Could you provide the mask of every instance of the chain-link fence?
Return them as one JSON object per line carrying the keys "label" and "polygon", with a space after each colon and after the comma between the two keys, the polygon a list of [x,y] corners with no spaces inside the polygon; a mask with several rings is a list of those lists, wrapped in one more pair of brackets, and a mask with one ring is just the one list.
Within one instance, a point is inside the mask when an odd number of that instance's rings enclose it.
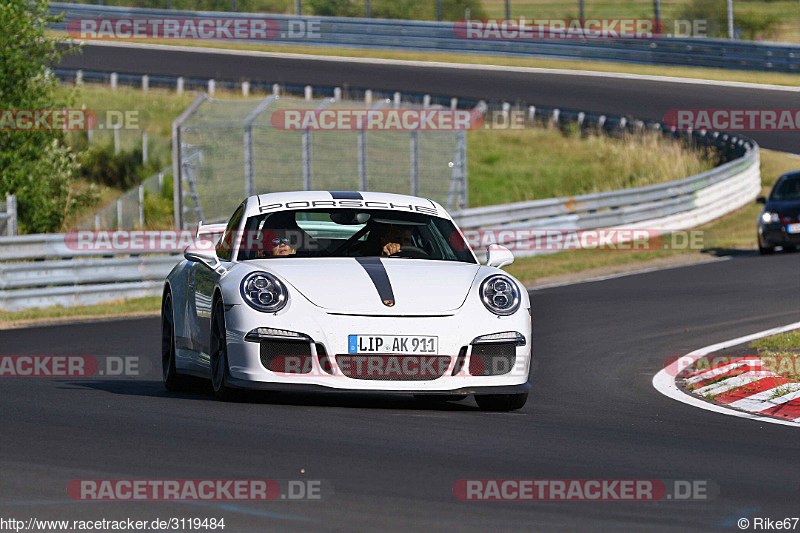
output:
{"label": "chain-link fence", "polygon": [[306,87],[302,98],[275,93],[262,99],[222,100],[200,95],[173,124],[173,173],[180,178],[175,180],[176,227],[186,227],[203,222],[224,221],[246,195],[297,190],[358,190],[410,194],[431,198],[451,209],[467,207],[466,130],[407,128],[397,130],[340,128],[332,132],[311,128],[289,129],[278,126],[275,117],[284,117],[286,112],[302,112],[330,110],[347,113],[357,110],[370,110],[374,113],[394,109],[445,109],[430,102],[402,101],[398,95],[359,92],[362,98],[342,97],[341,91],[336,91],[333,97],[314,97],[312,88]]}
{"label": "chain-link fence", "polygon": [[168,167],[146,179],[139,185],[127,191],[111,203],[104,206],[93,215],[82,220],[76,225],[76,229],[147,229],[153,227],[167,227],[170,223],[172,218],[171,213],[163,213],[164,209],[159,207],[165,202],[159,200],[168,195],[172,197],[172,186],[171,169]]}

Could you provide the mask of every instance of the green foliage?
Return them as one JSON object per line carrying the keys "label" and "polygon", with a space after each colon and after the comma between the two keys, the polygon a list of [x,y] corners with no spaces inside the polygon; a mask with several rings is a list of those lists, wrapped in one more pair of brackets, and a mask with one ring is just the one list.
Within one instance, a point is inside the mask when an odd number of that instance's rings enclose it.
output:
{"label": "green foliage", "polygon": [[162,190],[157,194],[152,194],[148,191],[145,191],[143,206],[145,224],[147,229],[158,229],[171,228],[174,226],[173,211],[173,179],[171,174],[166,174],[164,178]]}
{"label": "green foliage", "polygon": [[310,9],[313,14],[320,16],[355,16],[358,11],[353,0],[306,0],[305,5]]}
{"label": "green foliage", "polygon": [[138,147],[128,151],[121,150],[118,154],[114,154],[114,149],[112,143],[100,146],[93,146],[79,155],[80,167],[80,176],[92,183],[100,184],[123,190],[127,190],[141,183],[142,180],[156,172],[162,165],[162,161],[150,159],[146,165],[142,165],[142,150]]}
{"label": "green foliage", "polygon": [[[436,19],[436,0],[370,0],[370,9],[372,18],[395,19],[431,20]],[[363,17],[366,15],[365,0],[304,0],[303,5],[310,9],[313,14],[320,16]],[[466,10],[470,9],[470,18],[481,18],[486,16],[479,0],[441,0],[442,20],[455,20],[464,19]]]}
{"label": "green foliage", "polygon": [[[61,228],[64,218],[71,212],[90,204],[94,195],[90,191],[79,194],[71,194],[70,189],[78,167],[75,157],[66,145],[62,131],[26,131],[0,131],[0,195],[12,193],[18,196],[19,228],[22,233],[53,231]],[[57,47],[58,41],[46,37],[45,28],[55,19],[47,15],[47,0],[7,1],[0,3],[0,76],[0,109],[47,109],[69,107],[69,101],[56,97],[56,82],[48,72],[47,65],[56,63],[61,55]]]}
{"label": "green foliage", "polygon": [[726,0],[692,0],[681,10],[678,18],[686,20],[707,20],[707,37],[727,37],[727,7]]}
{"label": "green foliage", "polygon": [[778,15],[750,10],[741,12],[737,10],[734,17],[735,26],[741,33],[740,38],[753,40],[758,39],[764,40],[774,38],[776,34],[777,27],[781,19]]}

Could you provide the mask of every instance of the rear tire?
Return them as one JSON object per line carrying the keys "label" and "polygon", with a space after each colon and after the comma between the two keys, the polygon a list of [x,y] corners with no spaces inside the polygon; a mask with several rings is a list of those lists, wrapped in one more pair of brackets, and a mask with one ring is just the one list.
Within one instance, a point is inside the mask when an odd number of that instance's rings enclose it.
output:
{"label": "rear tire", "polygon": [[219,300],[215,303],[211,318],[211,334],[210,351],[211,381],[214,394],[217,399],[223,401],[236,401],[240,396],[239,391],[228,386],[227,382],[230,375],[227,356],[227,348],[226,331],[223,302]]}
{"label": "rear tire", "polygon": [[481,410],[485,411],[506,412],[521,409],[527,401],[528,393],[521,393],[519,394],[475,395],[476,402]]}
{"label": "rear tire", "polygon": [[176,368],[175,349],[174,318],[171,294],[167,292],[162,301],[162,311],[161,315],[162,329],[162,378],[165,389],[171,392],[176,392],[182,390],[185,384],[184,376],[179,375]]}

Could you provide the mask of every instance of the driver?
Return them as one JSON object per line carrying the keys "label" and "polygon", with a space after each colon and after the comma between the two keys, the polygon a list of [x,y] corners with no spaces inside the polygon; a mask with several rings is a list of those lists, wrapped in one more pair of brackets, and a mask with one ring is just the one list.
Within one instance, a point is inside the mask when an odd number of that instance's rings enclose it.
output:
{"label": "driver", "polygon": [[380,241],[383,255],[390,256],[399,252],[403,246],[413,246],[412,234],[411,230],[402,226],[394,225],[390,225],[387,230],[381,232]]}
{"label": "driver", "polygon": [[258,258],[288,256],[296,254],[297,250],[292,246],[289,231],[281,229],[267,230],[264,232],[263,249],[257,251],[256,256]]}

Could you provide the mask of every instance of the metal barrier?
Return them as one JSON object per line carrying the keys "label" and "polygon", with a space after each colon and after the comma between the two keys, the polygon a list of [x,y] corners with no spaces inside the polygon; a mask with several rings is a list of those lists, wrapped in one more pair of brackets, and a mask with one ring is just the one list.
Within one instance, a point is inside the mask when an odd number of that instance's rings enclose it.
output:
{"label": "metal barrier", "polygon": [[[530,56],[667,65],[672,65],[782,72],[800,72],[800,45],[732,40],[700,38],[619,39],[571,40],[479,40],[459,38],[454,30],[454,23],[418,21],[326,17],[299,17],[284,15],[268,15],[280,25],[279,37],[269,42],[273,43],[314,46],[398,49],[441,52]],[[194,18],[209,17],[248,18],[265,16],[243,13],[186,11],[87,5],[55,2],[50,4],[51,13],[65,13],[64,21],[54,25],[54,29],[65,30],[68,22],[76,18],[127,17],[146,17]],[[288,25],[300,19],[318,24],[314,38],[299,36]]]}
{"label": "metal barrier", "polygon": [[7,195],[4,202],[0,201],[0,235],[5,234],[9,236],[13,236],[17,234],[17,199],[15,195]]}

